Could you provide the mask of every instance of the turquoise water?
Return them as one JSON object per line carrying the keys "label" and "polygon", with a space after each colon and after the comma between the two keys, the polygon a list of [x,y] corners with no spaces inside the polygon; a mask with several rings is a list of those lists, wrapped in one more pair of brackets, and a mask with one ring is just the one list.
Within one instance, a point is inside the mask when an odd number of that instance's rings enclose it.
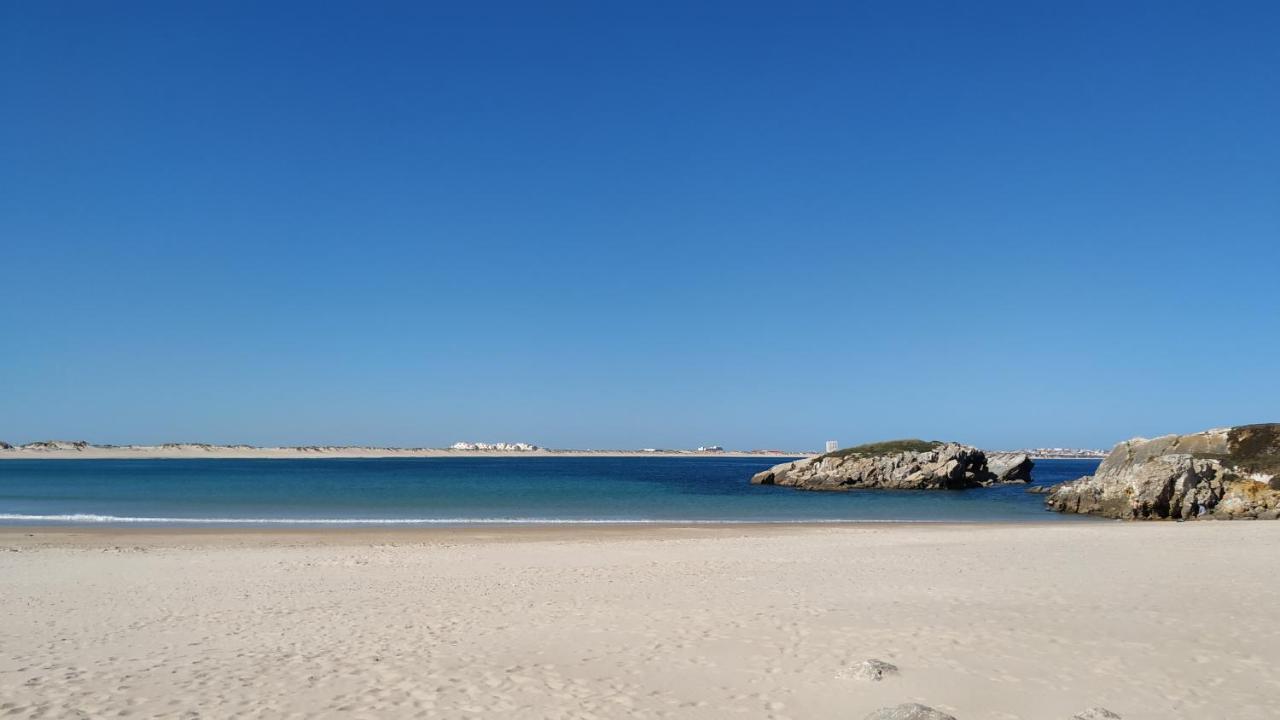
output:
{"label": "turquoise water", "polygon": [[[93,523],[296,524],[421,524],[587,522],[930,521],[1065,521],[1079,518],[1043,511],[1042,497],[1024,492],[1024,485],[957,491],[863,491],[818,493],[749,485],[750,476],[778,462],[777,458],[432,458],[410,459],[190,460],[0,460],[0,524]],[[1097,461],[1051,460],[1036,462],[1033,484],[1051,484],[1093,472]]]}

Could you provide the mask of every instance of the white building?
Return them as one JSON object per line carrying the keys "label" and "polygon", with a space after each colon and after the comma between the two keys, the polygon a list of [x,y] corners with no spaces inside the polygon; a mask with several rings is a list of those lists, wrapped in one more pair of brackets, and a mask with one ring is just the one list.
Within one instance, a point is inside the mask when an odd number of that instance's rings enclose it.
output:
{"label": "white building", "polygon": [[839,445],[837,441],[833,440],[827,440],[825,446],[825,452],[830,453],[835,451],[839,449]]}
{"label": "white building", "polygon": [[493,451],[516,452],[531,452],[540,449],[536,445],[525,443],[480,443],[458,442],[450,446],[450,449],[464,451]]}

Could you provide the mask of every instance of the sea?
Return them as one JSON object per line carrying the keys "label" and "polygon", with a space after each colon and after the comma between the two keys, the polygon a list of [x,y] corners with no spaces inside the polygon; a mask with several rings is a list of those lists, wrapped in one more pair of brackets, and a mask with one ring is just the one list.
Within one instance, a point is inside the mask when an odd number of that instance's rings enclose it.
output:
{"label": "sea", "polygon": [[[774,457],[621,457],[481,457],[473,458],[101,460],[0,460],[0,525],[215,525],[269,526],[535,524],[831,522],[986,522],[1081,521],[1081,517],[1044,511],[1041,495],[1027,493],[1023,484],[957,491],[884,491],[815,492],[748,484],[752,475],[784,460]],[[1052,484],[1093,473],[1098,460],[1036,460],[1032,485]]]}

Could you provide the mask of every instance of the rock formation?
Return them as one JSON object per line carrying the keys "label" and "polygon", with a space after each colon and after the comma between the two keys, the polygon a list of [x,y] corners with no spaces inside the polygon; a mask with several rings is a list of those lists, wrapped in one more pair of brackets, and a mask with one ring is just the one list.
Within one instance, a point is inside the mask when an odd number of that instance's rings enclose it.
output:
{"label": "rock formation", "polygon": [[1001,482],[1026,482],[1030,476],[1031,460],[1024,455],[1010,454],[1001,458],[998,473],[992,470],[983,451],[962,444],[915,440],[897,440],[845,449],[812,458],[781,464],[755,475],[751,480],[753,484],[785,486],[811,490],[844,490],[864,488],[887,489],[958,489],[985,486]]}
{"label": "rock formation", "polygon": [[995,483],[1029,482],[1034,464],[1030,457],[1024,453],[997,453],[986,453],[988,470],[995,476]]}
{"label": "rock formation", "polygon": [[1055,486],[1045,501],[1048,508],[1060,512],[1087,513],[1122,519],[1235,519],[1244,518],[1275,519],[1280,516],[1280,424],[1264,424],[1215,429],[1188,435],[1170,435],[1150,440],[1138,438],[1117,444],[1095,474]]}

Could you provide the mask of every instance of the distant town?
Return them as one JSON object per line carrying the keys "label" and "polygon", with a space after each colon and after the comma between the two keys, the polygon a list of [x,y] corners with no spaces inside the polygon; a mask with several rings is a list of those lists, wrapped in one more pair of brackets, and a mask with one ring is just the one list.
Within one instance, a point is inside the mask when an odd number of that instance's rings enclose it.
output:
{"label": "distant town", "polygon": [[512,452],[533,452],[542,449],[535,445],[521,442],[513,443],[497,442],[499,443],[469,442],[457,442],[450,446],[450,450],[469,451],[489,451]]}
{"label": "distant town", "polygon": [[1109,452],[1105,450],[1072,448],[1034,448],[1030,449],[1022,449],[1008,452],[1023,453],[1038,459],[1098,459],[1105,458]]}
{"label": "distant town", "polygon": [[605,453],[614,452],[661,454],[728,453],[805,455],[814,453],[806,451],[788,451],[776,449],[759,449],[735,451],[728,451],[722,445],[707,444],[693,449],[683,448],[659,448],[653,447],[643,448],[638,451],[610,449],[606,450],[578,449],[557,449],[542,447],[534,444],[521,442],[513,443],[457,442],[450,446],[449,450],[460,451],[501,452],[601,452]]}
{"label": "distant town", "polygon": [[[1095,449],[1055,447],[1051,448],[1029,448],[997,452],[1019,453],[1040,459],[1094,459],[1105,458],[1109,451]],[[564,450],[556,450],[522,442],[512,443],[457,442],[450,446],[450,450],[461,451],[521,452],[568,452]],[[709,444],[692,449],[668,448],[643,448],[638,452],[647,453],[677,454],[686,453],[730,453],[721,445]],[[775,449],[732,450],[735,453],[760,454],[784,454],[817,455],[819,451],[787,451]],[[829,453],[837,451],[840,447],[839,441],[829,440],[825,442],[823,452]]]}

